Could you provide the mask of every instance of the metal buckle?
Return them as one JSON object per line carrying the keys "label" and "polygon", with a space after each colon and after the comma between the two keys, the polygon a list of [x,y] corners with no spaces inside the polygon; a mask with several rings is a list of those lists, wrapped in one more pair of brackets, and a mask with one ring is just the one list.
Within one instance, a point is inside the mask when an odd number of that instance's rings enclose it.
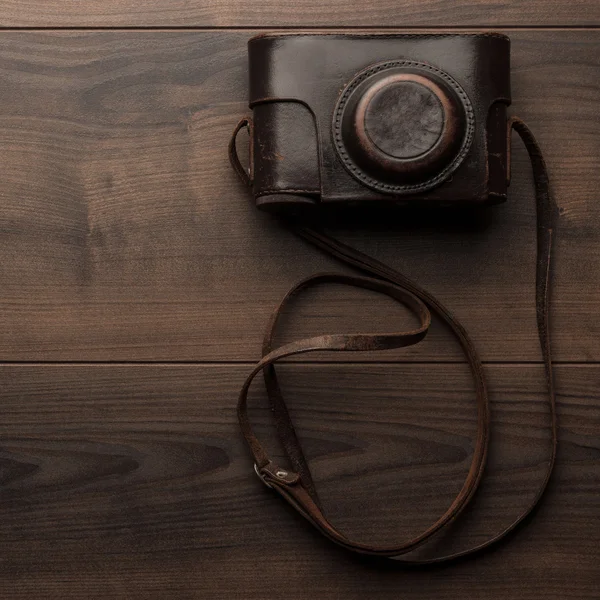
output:
{"label": "metal buckle", "polygon": [[254,463],[254,470],[259,479],[261,480],[264,485],[271,489],[274,487],[266,481],[264,475],[259,472],[261,471],[259,471],[256,463]]}

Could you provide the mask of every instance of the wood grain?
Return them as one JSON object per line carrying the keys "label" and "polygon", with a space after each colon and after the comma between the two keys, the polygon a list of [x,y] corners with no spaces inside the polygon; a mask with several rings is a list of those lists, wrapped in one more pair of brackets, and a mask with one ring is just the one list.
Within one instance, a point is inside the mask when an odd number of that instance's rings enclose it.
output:
{"label": "wood grain", "polygon": [[[350,556],[322,538],[257,481],[235,423],[234,407],[238,388],[250,366],[3,365],[0,369],[2,420],[0,527],[0,596],[18,600],[28,598],[200,598],[204,600],[240,598],[397,598],[400,587],[404,598],[512,598],[516,589],[523,600],[596,598],[598,554],[598,487],[600,483],[600,366],[564,366],[557,368],[561,441],[557,473],[546,500],[532,522],[503,547],[478,560],[439,570],[407,572]],[[410,536],[431,522],[450,501],[467,469],[475,423],[470,381],[464,365],[329,365],[287,365],[280,370],[292,413],[311,462],[324,503],[333,522],[359,538],[387,541]],[[465,547],[502,528],[528,502],[540,480],[548,449],[548,417],[541,366],[494,366],[487,369],[492,390],[494,431],[488,476],[471,513],[429,551]],[[269,437],[270,424],[260,385],[253,392],[253,419],[262,436]]]}
{"label": "wood grain", "polygon": [[[598,28],[600,5],[597,1],[398,0],[298,2],[210,0],[110,0],[82,3],[59,0],[0,0],[0,27],[26,30],[0,33],[0,402],[0,597],[15,600],[284,599],[471,599],[576,600],[597,598],[600,525],[600,364],[600,281],[600,170],[600,61]],[[261,28],[330,27],[476,28],[500,28],[512,38],[513,111],[530,123],[544,150],[561,214],[553,298],[553,339],[556,358],[571,363],[556,367],[560,426],[558,466],[541,510],[503,547],[477,560],[432,570],[404,571],[396,565],[351,556],[324,540],[257,480],[236,424],[235,405],[240,385],[258,355],[264,324],[281,295],[299,278],[338,266],[297,240],[269,217],[257,213],[229,167],[225,150],[233,125],[247,110],[246,40]],[[411,537],[429,525],[451,502],[467,472],[476,424],[473,391],[466,364],[446,332],[437,323],[424,343],[405,351],[355,356],[357,363],[340,364],[332,354],[281,366],[282,383],[329,518],[356,539],[387,543]],[[485,481],[468,514],[420,552],[433,555],[475,545],[505,527],[531,500],[542,478],[549,448],[549,420],[542,367],[539,362],[533,294],[535,232],[532,184],[525,152],[515,138],[510,203],[478,216],[460,214],[425,225],[408,214],[398,224],[336,224],[333,233],[406,272],[440,297],[465,324],[485,359],[492,394],[492,446]],[[384,331],[412,322],[402,309],[376,296],[336,287],[314,290],[294,303],[279,338],[358,329]],[[274,456],[282,460],[260,383],[251,389],[252,421]],[[52,28],[96,28],[108,31],[43,31]]]}
{"label": "wood grain", "polygon": [[525,5],[517,0],[508,0],[491,4],[485,0],[454,0],[450,6],[443,0],[376,0],[366,3],[355,0],[329,0],[325,3],[302,0],[287,5],[283,11],[279,0],[243,1],[217,0],[103,0],[99,2],[80,3],[67,0],[1,0],[0,9],[3,27],[222,27],[339,26],[429,27],[470,26],[567,26],[600,25],[600,9],[596,0],[577,0],[576,6],[566,0],[529,0]]}
{"label": "wood grain", "polygon": [[[0,154],[4,182],[0,191],[0,360],[230,361],[255,359],[269,313],[290,285],[310,273],[338,267],[254,209],[228,164],[225,148],[233,125],[246,110],[246,41],[254,32],[4,32],[0,37]],[[597,31],[517,31],[508,31],[513,41],[513,109],[531,125],[544,149],[562,216],[558,238],[552,329],[559,361],[600,361],[598,331],[600,298],[599,205],[600,58]],[[463,320],[486,360],[539,361],[534,318],[533,282],[535,238],[532,187],[525,151],[515,139],[510,203],[492,210],[487,222],[427,225],[412,222],[350,230],[338,226],[336,234],[404,271],[436,294]],[[409,321],[400,308],[345,289],[319,290],[299,300],[285,328],[284,337],[356,329],[356,313],[369,329],[387,330]],[[460,360],[462,355],[438,326],[425,342],[407,351],[378,355],[375,360]]]}

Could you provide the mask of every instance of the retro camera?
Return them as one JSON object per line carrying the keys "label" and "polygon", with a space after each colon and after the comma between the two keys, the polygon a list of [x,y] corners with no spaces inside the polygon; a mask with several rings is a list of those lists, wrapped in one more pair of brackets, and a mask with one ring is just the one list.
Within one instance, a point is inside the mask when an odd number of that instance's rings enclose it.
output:
{"label": "retro camera", "polygon": [[507,198],[507,107],[510,103],[510,42],[506,36],[495,33],[375,34],[265,34],[249,40],[250,106],[253,111],[250,176],[257,207],[275,211],[328,204],[431,203],[450,205],[500,203]]}

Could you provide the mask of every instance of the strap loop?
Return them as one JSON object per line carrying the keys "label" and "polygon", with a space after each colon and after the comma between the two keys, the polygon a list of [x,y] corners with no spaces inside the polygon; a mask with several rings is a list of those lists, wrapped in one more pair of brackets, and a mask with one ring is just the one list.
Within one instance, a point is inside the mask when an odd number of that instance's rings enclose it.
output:
{"label": "strap loop", "polygon": [[236,126],[230,139],[228,146],[228,151],[230,162],[236,172],[240,178],[248,187],[252,187],[253,171],[253,156],[252,143],[249,144],[249,166],[246,170],[241,163],[237,149],[237,137],[242,128],[246,128],[251,142],[252,142],[253,128],[252,120],[248,118],[242,118]]}

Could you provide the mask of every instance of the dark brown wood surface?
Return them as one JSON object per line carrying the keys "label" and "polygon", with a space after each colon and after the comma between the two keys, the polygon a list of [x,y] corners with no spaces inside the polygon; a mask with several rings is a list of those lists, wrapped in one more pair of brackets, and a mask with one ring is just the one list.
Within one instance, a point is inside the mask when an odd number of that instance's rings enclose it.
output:
{"label": "dark brown wood surface", "polygon": [[[0,123],[0,401],[0,599],[396,599],[593,599],[600,588],[600,203],[600,57],[600,5],[593,0],[520,2],[381,0],[370,2],[278,2],[188,1],[0,2]],[[495,27],[511,36],[513,110],[530,124],[544,149],[561,215],[556,254],[552,317],[560,422],[558,468],[544,503],[531,522],[494,553],[446,568],[414,571],[350,556],[324,540],[258,482],[236,426],[235,405],[240,385],[259,354],[263,328],[275,304],[294,282],[316,271],[339,268],[255,210],[227,163],[226,146],[233,125],[247,110],[246,40],[261,27]],[[473,389],[461,353],[438,323],[424,343],[403,351],[351,357],[319,355],[281,367],[282,381],[329,517],[343,530],[359,539],[384,542],[406,539],[427,527],[448,506],[467,472],[475,428]],[[508,524],[536,493],[549,451],[549,417],[536,334],[533,285],[535,230],[532,184],[526,154],[515,137],[510,202],[476,218],[459,214],[448,223],[367,224],[359,230],[338,224],[335,234],[397,267],[438,295],[467,326],[484,358],[492,395],[493,434],[488,474],[471,512],[421,553],[438,553],[479,543]],[[411,321],[401,308],[369,294],[334,287],[308,293],[297,301],[284,324],[281,339],[356,328],[358,314],[366,329],[388,330]],[[252,389],[252,419],[278,455],[260,383]]]}
{"label": "dark brown wood surface", "polygon": [[[4,479],[0,515],[1,562],[0,596],[10,598],[364,598],[464,598],[576,599],[597,597],[600,437],[600,368],[587,365],[557,367],[562,437],[558,468],[548,498],[530,525],[497,551],[476,561],[436,570],[411,572],[354,558],[326,542],[258,482],[236,427],[234,407],[247,367],[222,365],[152,366],[83,365],[3,366],[3,437],[0,458]],[[333,522],[360,539],[387,541],[405,539],[427,526],[450,502],[467,470],[475,424],[471,385],[465,365],[428,365],[425,378],[423,365],[285,365],[280,372],[326,507]],[[549,442],[542,370],[540,366],[500,365],[488,368],[492,393],[494,432],[489,474],[472,512],[431,550],[466,547],[503,528],[531,498],[541,477]],[[269,417],[257,385],[253,398],[253,419],[267,440]]]}
{"label": "dark brown wood surface", "polygon": [[284,4],[279,0],[151,0],[98,0],[94,2],[74,2],[70,0],[0,0],[0,13],[3,17],[2,25],[9,27],[214,27],[278,27],[301,26],[308,27],[355,26],[403,27],[496,26],[516,25],[525,26],[596,26],[600,24],[600,8],[596,0],[528,0],[525,4],[520,0],[506,0],[499,2],[479,0],[373,0],[366,2],[359,0],[327,0],[323,2],[304,0]]}
{"label": "dark brown wood surface", "polygon": [[[0,359],[11,360],[248,360],[256,357],[264,324],[281,295],[300,277],[337,266],[286,232],[276,221],[255,211],[244,188],[232,174],[225,150],[234,123],[247,109],[246,41],[253,32],[133,32],[7,32],[0,36],[1,91],[4,103],[0,119],[0,156],[4,175],[1,189],[0,286]],[[600,315],[600,203],[597,198],[600,187],[600,58],[597,31],[513,31],[513,110],[531,124],[542,145],[553,177],[553,187],[562,215],[558,240],[553,316],[556,358],[563,361],[600,360],[600,344],[596,342]],[[527,154],[515,136],[510,203],[491,210],[487,222],[430,228],[408,224],[338,232],[339,236],[393,264],[432,290],[464,321],[486,360],[538,360],[533,281],[535,238],[533,191]],[[343,328],[354,322],[357,303],[371,301],[367,293],[320,291],[301,300],[290,326],[296,336]],[[426,343],[387,357],[426,360],[461,359],[461,354],[437,328]],[[375,298],[379,311],[371,311],[366,324],[383,330],[404,317],[394,305]]]}

